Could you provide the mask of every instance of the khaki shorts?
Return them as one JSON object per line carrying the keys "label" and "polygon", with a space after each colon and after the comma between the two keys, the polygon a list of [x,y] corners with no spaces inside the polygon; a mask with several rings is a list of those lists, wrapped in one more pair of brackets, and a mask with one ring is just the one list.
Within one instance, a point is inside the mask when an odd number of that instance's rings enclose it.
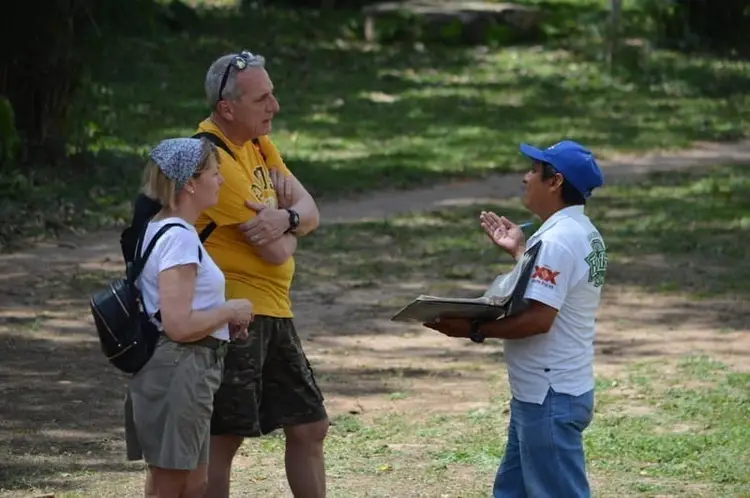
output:
{"label": "khaki shorts", "polygon": [[256,315],[248,330],[248,339],[233,341],[229,346],[225,361],[225,370],[222,386],[216,394],[210,432],[215,435],[235,435],[247,437],[258,437],[285,426],[292,426],[317,422],[328,419],[323,396],[315,380],[312,368],[304,352],[292,319]]}
{"label": "khaki shorts", "polygon": [[125,400],[125,420],[127,455],[128,460],[144,460],[148,465],[166,469],[192,470],[208,461],[209,447],[209,432],[214,396],[221,383],[226,343],[210,337],[192,344],[176,343],[163,336],[159,340],[152,358],[131,380]]}

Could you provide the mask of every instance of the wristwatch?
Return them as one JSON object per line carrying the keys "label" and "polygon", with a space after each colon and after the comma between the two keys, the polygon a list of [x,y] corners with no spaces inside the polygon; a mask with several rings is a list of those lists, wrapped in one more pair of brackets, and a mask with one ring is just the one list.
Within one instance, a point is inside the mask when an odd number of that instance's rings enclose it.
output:
{"label": "wristwatch", "polygon": [[298,228],[300,220],[299,214],[295,210],[286,208],[289,215],[289,228],[284,232],[287,233],[292,232]]}
{"label": "wristwatch", "polygon": [[472,342],[478,343],[482,343],[486,340],[484,334],[480,331],[480,327],[481,323],[476,320],[472,320],[470,327],[470,338]]}

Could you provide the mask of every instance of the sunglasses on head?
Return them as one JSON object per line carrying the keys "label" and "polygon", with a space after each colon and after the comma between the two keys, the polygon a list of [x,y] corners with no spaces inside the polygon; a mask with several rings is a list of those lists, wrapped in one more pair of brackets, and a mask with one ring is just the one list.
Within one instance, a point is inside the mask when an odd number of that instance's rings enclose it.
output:
{"label": "sunglasses on head", "polygon": [[231,68],[233,67],[237,69],[237,71],[242,71],[249,66],[258,65],[259,57],[246,50],[244,50],[234,56],[227,66],[226,70],[224,72],[219,89],[218,98],[217,102],[223,100],[223,91],[226,85]]}

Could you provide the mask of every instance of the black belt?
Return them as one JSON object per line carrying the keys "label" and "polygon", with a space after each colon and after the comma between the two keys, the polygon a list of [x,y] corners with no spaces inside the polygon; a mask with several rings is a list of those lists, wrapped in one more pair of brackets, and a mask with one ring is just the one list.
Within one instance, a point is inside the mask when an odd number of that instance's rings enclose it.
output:
{"label": "black belt", "polygon": [[217,338],[212,336],[208,336],[198,341],[192,342],[186,344],[192,344],[200,346],[206,347],[213,350],[217,350],[229,344],[228,342]]}
{"label": "black belt", "polygon": [[[218,350],[228,345],[228,342],[224,340],[218,339],[212,336],[208,336],[197,341],[189,342],[180,342],[172,341],[182,345],[192,345],[204,347],[214,350]],[[166,338],[171,341],[166,334],[162,334]]]}

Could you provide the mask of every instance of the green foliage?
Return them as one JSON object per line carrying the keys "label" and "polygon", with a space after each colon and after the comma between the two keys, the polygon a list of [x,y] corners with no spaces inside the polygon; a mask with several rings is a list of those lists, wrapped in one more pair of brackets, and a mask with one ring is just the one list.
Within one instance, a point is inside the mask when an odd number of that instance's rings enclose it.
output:
{"label": "green foliage", "polygon": [[[700,496],[725,497],[740,496],[750,485],[748,445],[750,441],[750,426],[746,422],[750,412],[750,374],[729,372],[722,364],[700,357],[685,357],[674,374],[662,363],[636,364],[616,379],[599,378],[594,419],[583,435],[588,468],[595,496]],[[372,491],[390,495],[382,491],[390,481],[416,486],[431,481],[433,488],[424,496],[438,496],[462,476],[472,476],[457,489],[451,489],[449,496],[486,496],[504,451],[507,422],[507,388],[504,381],[491,385],[497,397],[477,408],[449,413],[420,413],[400,411],[397,403],[388,413],[362,422],[347,414],[335,419],[327,441],[330,473],[348,478],[336,480],[343,496],[354,496],[351,481],[382,472],[389,472],[388,478],[378,480]],[[242,447],[252,462],[265,461],[267,454],[279,455],[284,441],[278,436],[263,446],[255,445]],[[644,384],[635,381],[639,368],[648,368]],[[694,364],[702,364],[700,375],[692,370]]]}
{"label": "green foliage", "polygon": [[[95,40],[107,35],[126,36],[138,36],[149,37],[155,35],[159,22],[168,19],[168,15],[173,5],[179,5],[176,9],[185,8],[182,2],[175,0],[166,5],[157,3],[153,0],[130,0],[126,2],[113,0],[90,0],[87,7],[90,17],[90,22],[95,26]],[[116,59],[116,54],[100,54],[97,50],[87,54],[93,59],[103,56],[111,60]]]}
{"label": "green foliage", "polygon": [[[743,422],[750,414],[750,374],[729,372],[722,364],[703,357],[687,357],[678,365],[678,375],[665,375],[659,365],[651,364],[639,365],[649,370],[640,386],[633,385],[632,379],[616,383],[622,389],[633,388],[644,394],[652,410],[642,409],[643,415],[635,416],[624,413],[610,412],[593,424],[587,439],[587,450],[598,457],[593,464],[594,469],[666,479],[673,478],[705,483],[716,490],[708,496],[736,496],[732,491],[746,490],[750,484],[750,474],[746,471],[750,463],[745,447],[750,439],[750,425]],[[605,395],[603,405],[610,405],[617,396]]]}
{"label": "green foliage", "polygon": [[83,61],[78,50],[80,41],[88,31],[90,24],[86,20],[86,4],[82,1],[55,0],[51,1],[31,1],[14,3],[14,9],[6,10],[4,14],[12,16],[9,21],[18,25],[23,25],[25,32],[35,36],[18,36],[10,47],[10,54],[0,66],[0,93],[8,98],[16,112],[16,126],[27,150],[34,154],[40,148],[49,147],[52,153],[42,157],[49,159],[60,157],[62,150],[62,141],[73,94],[77,86]]}
{"label": "green foliage", "polygon": [[636,5],[655,27],[658,42],[666,46],[692,50],[711,50],[747,53],[750,48],[747,35],[750,30],[750,4],[745,0],[723,0],[719,3],[712,0],[636,0]]}
{"label": "green foliage", "polygon": [[117,52],[98,54],[103,36],[116,37],[122,33],[137,33],[143,35],[152,33],[148,28],[156,11],[152,0],[135,0],[124,2],[113,0],[102,1],[90,0],[30,0],[14,3],[14,8],[4,10],[5,21],[13,25],[24,26],[25,36],[16,36],[8,46],[9,54],[0,65],[0,91],[11,103],[16,115],[16,127],[27,159],[34,163],[56,163],[65,157],[65,142],[77,125],[71,118],[75,97],[86,74],[87,65],[94,55],[106,58],[110,61],[117,60]]}
{"label": "green foliage", "polygon": [[373,14],[374,28],[374,39],[383,44],[406,44],[418,42],[434,46],[478,46],[497,47],[544,41],[544,31],[533,28],[526,29],[515,24],[502,21],[490,15],[467,16],[453,14],[449,8],[446,12],[438,12],[428,15],[418,13],[406,8]]}
{"label": "green foliage", "polygon": [[[267,3],[265,7],[226,8],[226,0],[191,0],[192,8],[180,2],[89,3],[89,10],[77,13],[81,39],[89,40],[69,56],[80,70],[77,95],[62,100],[60,91],[48,100],[59,103],[67,122],[55,134],[55,154],[23,154],[30,162],[20,173],[34,194],[9,193],[3,200],[7,221],[0,236],[3,243],[39,229],[110,226],[121,219],[122,208],[135,194],[144,152],[163,137],[188,134],[206,114],[202,85],[206,69],[216,55],[245,47],[266,54],[282,110],[274,122],[274,138],[291,168],[320,200],[386,187],[407,188],[453,179],[522,168],[516,148],[518,142],[550,143],[563,135],[574,135],[601,153],[685,147],[695,140],[732,140],[746,135],[750,113],[745,87],[750,68],[745,62],[659,51],[648,43],[636,46],[610,70],[602,65],[605,44],[600,29],[607,15],[603,0],[530,1],[545,10],[546,45],[465,47],[452,43],[367,44],[362,42],[363,18],[357,11],[277,8]],[[27,82],[13,75],[8,81],[27,99],[23,106],[12,101],[24,150],[33,142],[28,125],[40,93],[28,92]],[[627,7],[627,32],[646,34],[648,27],[636,26],[640,13]],[[28,67],[47,64],[48,53],[33,58]],[[443,36],[458,36],[454,27],[447,26]],[[492,39],[503,40],[500,27]],[[61,89],[71,94],[74,87],[62,85]],[[36,85],[42,72],[28,81]],[[65,153],[70,161],[58,164]],[[44,53],[41,43],[33,49]]]}

